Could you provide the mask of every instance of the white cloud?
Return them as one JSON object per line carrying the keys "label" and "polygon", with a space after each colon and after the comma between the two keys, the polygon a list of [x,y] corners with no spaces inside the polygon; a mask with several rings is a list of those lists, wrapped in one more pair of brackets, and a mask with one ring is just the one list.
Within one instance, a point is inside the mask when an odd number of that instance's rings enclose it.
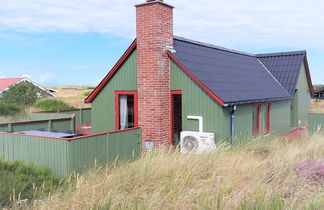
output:
{"label": "white cloud", "polygon": [[45,73],[40,75],[35,78],[36,81],[42,84],[44,84],[50,82],[55,78],[55,74],[52,72],[47,72]]}
{"label": "white cloud", "polygon": [[[102,78],[107,74],[107,69],[105,65],[90,65],[64,64],[58,63],[26,62],[16,62],[4,60],[0,60],[0,78],[1,76],[1,71],[6,71],[6,77],[17,77],[17,75],[21,75],[22,77],[26,77],[41,85],[64,85],[68,84],[73,85],[97,85],[98,78]],[[90,72],[94,72],[94,70],[97,70],[95,74]]]}
{"label": "white cloud", "polygon": [[[312,48],[323,49],[324,44],[321,40],[324,35],[324,17],[322,13],[324,9],[324,2],[319,0],[310,2],[301,0],[277,0],[267,1],[251,0],[247,1],[237,0],[226,1],[222,0],[164,0],[175,7],[175,34],[230,47],[247,46],[257,50],[268,47],[279,47]],[[135,37],[135,13],[134,4],[141,3],[146,0],[72,0],[67,1],[53,0],[0,0],[0,26],[1,30],[12,29],[25,32],[43,33],[50,32],[67,32],[74,33],[95,32],[111,34],[131,38]]]}
{"label": "white cloud", "polygon": [[[280,49],[291,50],[297,50],[304,49],[308,51],[324,54],[324,24],[324,1],[315,0],[311,1],[299,0],[273,0],[269,1],[251,0],[246,1],[238,0],[227,1],[223,0],[163,0],[175,7],[174,25],[176,35],[207,42],[222,46],[250,52],[276,51]],[[135,9],[132,5],[145,2],[145,0],[71,0],[67,1],[55,0],[0,0],[0,39],[11,39],[23,44],[38,44],[45,41],[11,34],[10,31],[17,31],[31,33],[46,33],[50,32],[77,33],[92,32],[123,37],[131,39],[135,37]],[[30,65],[24,65],[24,72],[34,72],[34,68],[39,70],[38,76],[44,72],[56,72],[58,65],[36,64]],[[106,68],[99,66],[62,66],[62,69],[68,69],[85,74],[93,69]],[[61,77],[58,73],[56,77],[49,75],[39,76],[39,80],[47,80],[51,83],[59,83],[64,81],[54,80]],[[319,63],[324,59],[317,58],[316,69],[311,70],[319,75],[323,75],[324,65]],[[20,67],[12,63],[9,76],[14,74],[21,75]],[[71,82],[77,83],[77,79],[71,76]],[[314,80],[320,83],[322,79],[318,76]],[[309,58],[310,64],[315,63]],[[0,71],[5,68],[0,66]]]}

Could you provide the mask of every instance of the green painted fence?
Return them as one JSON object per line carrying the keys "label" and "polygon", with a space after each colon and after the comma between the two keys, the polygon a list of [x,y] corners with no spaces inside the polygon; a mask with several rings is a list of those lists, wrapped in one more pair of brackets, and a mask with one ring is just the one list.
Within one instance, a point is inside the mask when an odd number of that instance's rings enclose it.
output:
{"label": "green painted fence", "polygon": [[53,118],[50,116],[55,116],[55,114],[59,116],[61,116],[65,114],[74,114],[75,116],[75,120],[76,124],[80,124],[91,123],[91,108],[85,108],[81,109],[66,110],[56,111],[51,111],[37,112],[32,114],[38,114],[42,119],[51,118]]}
{"label": "green painted fence", "polygon": [[324,114],[318,113],[309,113],[308,116],[308,129],[309,133],[322,132],[324,132]]}
{"label": "green painted fence", "polygon": [[50,117],[52,118],[46,119],[42,119],[40,118],[42,117],[34,115],[36,120],[25,121],[19,122],[1,123],[0,126],[0,131],[5,132],[14,132],[30,130],[37,130],[41,128],[46,129],[44,130],[48,131],[54,128],[58,130],[58,132],[63,132],[67,130],[72,130],[74,133],[75,129],[75,119],[74,115],[60,114],[60,116],[58,115],[54,115]]}
{"label": "green painted fence", "polygon": [[35,112],[31,114],[31,120],[39,120],[56,119],[65,118],[73,116],[73,114],[59,113],[45,113]]}
{"label": "green painted fence", "polygon": [[117,160],[129,160],[140,155],[141,153],[141,130],[137,128],[128,130],[116,132],[110,132],[69,139],[64,139],[30,136],[13,133],[0,132],[0,156],[9,161],[21,160],[27,162],[33,162],[40,167],[47,167],[54,173],[58,175],[65,175],[74,172],[81,172],[88,168],[92,167],[96,164],[103,164]]}

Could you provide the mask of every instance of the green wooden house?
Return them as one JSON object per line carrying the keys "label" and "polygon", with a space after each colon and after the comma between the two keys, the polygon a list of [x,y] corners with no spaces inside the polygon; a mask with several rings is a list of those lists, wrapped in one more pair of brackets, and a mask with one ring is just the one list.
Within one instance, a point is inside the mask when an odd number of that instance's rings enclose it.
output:
{"label": "green wooden house", "polygon": [[173,7],[160,0],[154,0],[136,6],[136,19],[137,37],[117,63],[85,101],[92,104],[92,124],[94,133],[115,130],[122,130],[137,127],[141,127],[143,146],[147,142],[151,142],[155,145],[164,145],[177,144],[179,140],[179,132],[184,131],[198,131],[198,126],[197,122],[187,119],[188,115],[202,116],[204,121],[204,132],[210,132],[215,134],[215,142],[228,141],[234,141],[239,138],[255,138],[260,136],[272,134],[279,135],[288,133],[293,129],[307,126],[307,116],[313,91],[311,79],[305,51],[272,53],[266,54],[252,54],[233,50],[180,37],[173,36]]}

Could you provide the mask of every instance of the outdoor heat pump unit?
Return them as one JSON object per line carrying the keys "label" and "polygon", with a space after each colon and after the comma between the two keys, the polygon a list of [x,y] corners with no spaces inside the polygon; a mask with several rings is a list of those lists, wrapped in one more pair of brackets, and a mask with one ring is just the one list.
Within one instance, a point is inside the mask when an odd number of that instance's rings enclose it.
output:
{"label": "outdoor heat pump unit", "polygon": [[203,130],[203,118],[200,116],[187,116],[187,119],[192,120],[198,120],[199,126],[199,128],[198,132],[192,131],[185,131],[181,132],[180,136],[181,138],[180,145],[180,149],[181,153],[189,153],[187,152],[201,153],[212,149],[215,148],[214,135],[214,133],[204,133]]}

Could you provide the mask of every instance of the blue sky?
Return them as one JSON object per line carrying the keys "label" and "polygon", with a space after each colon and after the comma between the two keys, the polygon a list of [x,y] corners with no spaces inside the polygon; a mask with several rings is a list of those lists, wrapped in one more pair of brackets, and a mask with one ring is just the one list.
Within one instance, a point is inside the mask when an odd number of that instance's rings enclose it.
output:
{"label": "blue sky", "polygon": [[[0,0],[0,77],[14,77],[27,76],[43,85],[97,85],[112,67],[135,37],[135,11],[134,4],[144,2],[144,0],[85,0],[81,2],[77,0],[71,0],[64,2],[57,0]],[[324,14],[324,1],[314,1],[310,2],[301,0],[277,0],[267,1],[249,0],[245,1],[237,0],[228,1],[212,0],[164,0],[175,6],[174,29],[177,35],[251,53],[258,53],[282,51],[307,50],[312,79],[314,84],[324,84]]]}

